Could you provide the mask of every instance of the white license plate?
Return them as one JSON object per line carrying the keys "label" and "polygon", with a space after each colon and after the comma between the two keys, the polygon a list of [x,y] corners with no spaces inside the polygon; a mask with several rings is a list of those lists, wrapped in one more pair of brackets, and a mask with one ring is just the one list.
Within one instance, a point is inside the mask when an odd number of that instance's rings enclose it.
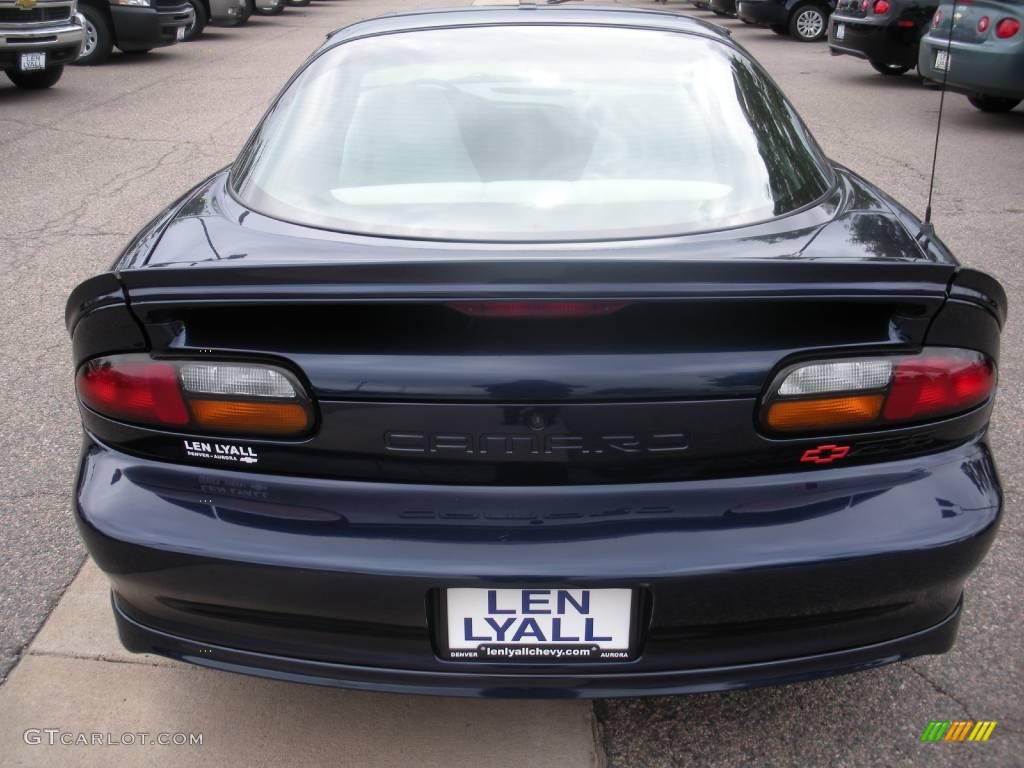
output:
{"label": "white license plate", "polygon": [[835,29],[835,40],[843,40],[845,37],[845,24],[841,23],[837,23]]}
{"label": "white license plate", "polygon": [[624,660],[631,657],[631,626],[633,614],[633,591],[629,589],[491,589],[458,588],[446,590],[445,597],[447,657],[452,660],[479,660],[497,662],[555,662]]}
{"label": "white license plate", "polygon": [[45,70],[46,66],[46,52],[32,52],[30,53],[24,53],[20,54],[19,67],[21,71]]}
{"label": "white license plate", "polygon": [[942,71],[946,71],[949,67],[951,58],[948,51],[941,50],[936,51],[935,60],[935,69]]}
{"label": "white license plate", "polygon": [[177,41],[184,41],[186,31],[186,27],[178,27],[176,33],[176,37]]}

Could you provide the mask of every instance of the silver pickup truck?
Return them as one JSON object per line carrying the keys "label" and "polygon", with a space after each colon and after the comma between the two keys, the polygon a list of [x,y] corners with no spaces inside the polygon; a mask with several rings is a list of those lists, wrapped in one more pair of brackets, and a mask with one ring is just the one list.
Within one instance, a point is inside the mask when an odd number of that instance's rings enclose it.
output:
{"label": "silver pickup truck", "polygon": [[0,67],[17,87],[29,89],[43,89],[54,85],[62,75],[64,65],[73,62],[79,55],[83,41],[83,26],[76,10],[76,0],[0,0]]}

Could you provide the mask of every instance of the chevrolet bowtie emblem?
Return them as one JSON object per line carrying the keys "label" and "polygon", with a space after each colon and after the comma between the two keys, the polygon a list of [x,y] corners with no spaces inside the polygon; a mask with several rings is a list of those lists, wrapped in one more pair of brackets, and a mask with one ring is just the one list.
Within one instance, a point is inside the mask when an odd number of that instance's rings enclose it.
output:
{"label": "chevrolet bowtie emblem", "polygon": [[38,0],[15,0],[15,6],[19,9],[27,11],[33,9],[36,5]]}

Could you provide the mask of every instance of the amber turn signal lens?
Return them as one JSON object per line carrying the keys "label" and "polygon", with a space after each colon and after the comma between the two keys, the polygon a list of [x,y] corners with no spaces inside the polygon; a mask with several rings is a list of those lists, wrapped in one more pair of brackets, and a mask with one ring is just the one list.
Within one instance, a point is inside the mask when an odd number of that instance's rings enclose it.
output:
{"label": "amber turn signal lens", "polygon": [[189,403],[195,423],[205,429],[219,432],[275,434],[280,435],[301,433],[306,431],[310,425],[309,415],[303,406],[292,403],[274,403],[207,400],[191,400]]}
{"label": "amber turn signal lens", "polygon": [[882,394],[864,395],[776,402],[769,407],[766,423],[773,429],[781,431],[819,431],[823,429],[863,425],[875,421],[879,416],[884,398]]}

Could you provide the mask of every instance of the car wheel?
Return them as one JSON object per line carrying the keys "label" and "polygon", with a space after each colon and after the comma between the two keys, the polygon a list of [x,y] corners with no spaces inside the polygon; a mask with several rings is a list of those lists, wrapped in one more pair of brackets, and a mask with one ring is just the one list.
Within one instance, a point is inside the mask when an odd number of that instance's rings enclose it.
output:
{"label": "car wheel", "polygon": [[887,64],[871,61],[870,63],[873,68],[881,74],[889,76],[899,76],[904,74],[913,68],[910,66]]}
{"label": "car wheel", "polygon": [[80,57],[73,63],[83,65],[94,65],[101,64],[109,59],[114,42],[110,23],[102,12],[88,5],[81,5],[77,8],[84,20],[84,37]]}
{"label": "car wheel", "polygon": [[789,27],[786,25],[770,25],[771,31],[779,35],[785,36],[789,34]]}
{"label": "car wheel", "polygon": [[201,0],[186,0],[193,9],[194,15],[193,22],[187,26],[184,35],[184,41],[192,41],[201,35],[207,24],[209,16],[205,6]]}
{"label": "car wheel", "polygon": [[63,72],[63,66],[55,66],[41,71],[25,72],[14,70],[7,70],[6,75],[17,88],[32,90],[46,89],[54,85],[60,78]]}
{"label": "car wheel", "polygon": [[802,42],[815,42],[824,38],[827,33],[827,20],[828,12],[820,6],[810,4],[806,4],[797,7],[791,16],[789,24],[789,31],[794,38]]}
{"label": "car wheel", "polygon": [[1006,98],[1002,97],[989,96],[981,94],[968,95],[969,102],[978,109],[984,112],[994,113],[1007,112],[1015,108],[1021,101],[1021,99]]}

